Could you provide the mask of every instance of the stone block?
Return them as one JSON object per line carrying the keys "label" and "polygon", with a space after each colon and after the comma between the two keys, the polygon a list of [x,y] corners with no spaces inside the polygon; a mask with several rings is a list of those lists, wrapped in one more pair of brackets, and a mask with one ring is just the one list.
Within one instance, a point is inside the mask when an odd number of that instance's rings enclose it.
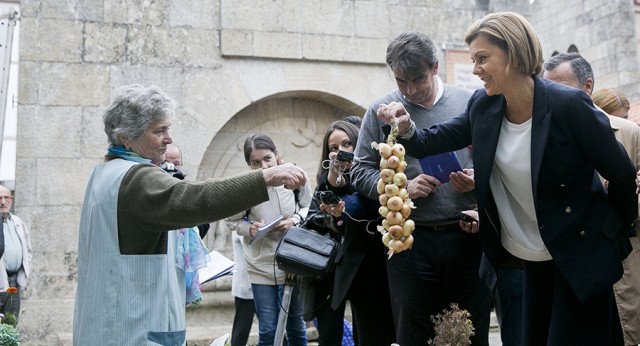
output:
{"label": "stone block", "polygon": [[[80,107],[43,107],[34,108],[35,112],[26,112],[21,115],[18,124],[18,131],[25,140],[17,149],[20,157],[62,157],[71,158],[75,157],[80,150],[80,143],[82,126],[82,111]],[[56,127],[51,125],[56,123]]]}
{"label": "stone block", "polygon": [[303,36],[303,50],[304,58],[309,60],[332,61],[347,62],[370,63],[384,64],[385,60],[386,48],[388,44],[388,40],[384,39],[364,38],[348,36],[305,35]]}
{"label": "stone block", "polygon": [[41,54],[40,44],[38,44],[40,39],[39,31],[40,23],[36,18],[28,17],[22,17],[20,20],[20,38],[19,51],[21,63],[25,61],[33,61],[35,60],[40,61],[44,60]]}
{"label": "stone block", "polygon": [[216,132],[231,115],[243,108],[251,102],[247,96],[245,86],[240,83],[233,74],[223,70],[189,70],[185,75],[185,80],[181,91],[182,105],[184,112],[193,116]]}
{"label": "stone block", "polygon": [[123,86],[133,84],[139,84],[145,86],[155,85],[162,89],[165,94],[175,99],[178,105],[182,104],[181,93],[181,86],[184,81],[185,71],[180,67],[163,68],[155,66],[135,65],[113,65],[110,69],[109,79],[110,81],[110,91],[111,95],[105,101],[105,105],[111,102],[114,91]]}
{"label": "stone block", "polygon": [[253,0],[221,0],[220,10],[221,24],[221,29],[252,30],[270,32],[283,32],[285,19],[283,9],[282,0],[269,0],[267,1],[261,0],[257,2]]}
{"label": "stone block", "polygon": [[18,83],[18,103],[21,105],[30,105],[38,103],[38,88],[40,77],[40,69],[41,63],[29,61],[21,61],[19,64],[19,70],[18,74],[19,78]]}
{"label": "stone block", "polygon": [[125,1],[117,0],[103,0],[104,12],[104,22],[109,23],[117,23],[132,24],[148,26],[161,26],[165,19],[165,9],[167,5],[167,0],[154,0],[156,1],[140,0]]}
{"label": "stone block", "polygon": [[[14,209],[18,212],[22,208],[28,206],[34,206],[38,205],[38,201],[36,197],[37,186],[36,182],[37,178],[37,168],[36,159],[17,156],[16,161],[16,186],[14,202]],[[19,147],[23,141],[21,136],[18,136],[17,141],[18,141],[17,146]]]}
{"label": "stone block", "polygon": [[83,157],[101,159],[106,153],[106,149],[108,146],[108,140],[104,131],[104,123],[102,117],[104,109],[99,107],[85,107],[82,112],[82,123],[80,147],[80,153]]}
{"label": "stone block", "polygon": [[[46,55],[46,61],[63,62],[77,62],[81,61],[84,23],[72,20],[42,19],[38,24],[37,44],[38,48],[38,55]],[[22,45],[30,43],[22,41]]]}
{"label": "stone block", "polygon": [[20,322],[18,330],[21,334],[21,345],[34,346],[44,346],[59,345],[58,333],[62,331],[71,331],[74,305],[74,299],[31,299],[23,301],[24,311],[20,318]]}
{"label": "stone block", "polygon": [[169,0],[168,7],[168,18],[170,26],[183,26],[204,29],[216,29],[220,27],[220,2],[216,0]]}
{"label": "stone block", "polygon": [[221,32],[221,45],[220,49],[223,56],[253,56],[253,32],[248,30],[241,30],[223,29]]}
{"label": "stone block", "polygon": [[[28,207],[20,208],[20,214],[16,214],[21,216],[30,227],[32,247],[35,252],[43,252],[50,251],[53,253],[74,253],[77,251],[78,233],[78,226],[80,221],[81,205],[71,206],[67,205],[62,206],[34,207]],[[69,271],[69,265],[53,272],[58,273]],[[41,263],[49,268],[53,262]]]}
{"label": "stone block", "polygon": [[189,29],[186,33],[184,45],[183,60],[185,66],[215,68],[219,68],[223,62],[221,58],[220,47],[220,36],[218,30]]}
{"label": "stone block", "polygon": [[101,21],[103,17],[103,9],[102,0],[84,0],[80,1],[76,0],[59,0],[55,1],[43,1],[41,12],[43,18],[49,18],[64,19],[88,21]]}
{"label": "stone block", "polygon": [[153,26],[144,26],[142,27],[131,27],[129,31],[130,39],[127,56],[130,63],[135,64],[162,66],[175,66],[182,65],[184,58],[183,54],[185,45],[185,40],[187,33],[187,29],[178,27],[173,28]]}
{"label": "stone block", "polygon": [[384,39],[386,42],[389,31],[389,22],[386,20],[381,20],[381,18],[388,18],[388,8],[385,4],[369,1],[355,1],[354,21],[355,29],[355,36],[360,37],[368,37]]}
{"label": "stone block", "polygon": [[45,206],[79,205],[83,200],[86,185],[93,167],[101,162],[91,159],[52,158],[44,158],[38,159],[37,182],[37,192],[38,204]]}
{"label": "stone block", "polygon": [[121,62],[124,58],[124,54],[126,50],[127,27],[120,25],[94,23],[88,22],[85,27],[85,38],[83,58],[86,62],[112,63]]}
{"label": "stone block", "polygon": [[271,32],[255,31],[253,34],[253,50],[254,56],[271,58],[292,59],[301,59],[303,55],[302,48],[302,35],[299,33],[291,33]]}
{"label": "stone block", "polygon": [[337,35],[350,36],[355,35],[356,26],[354,24],[355,12],[355,6],[353,1],[330,0],[323,0],[319,1],[311,1],[306,3],[305,6],[300,6],[301,15],[303,27],[302,32],[310,34]]}
{"label": "stone block", "polygon": [[95,106],[102,105],[108,98],[108,87],[109,67],[105,65],[79,64],[44,63],[41,68],[41,79],[39,87],[39,103],[43,105],[74,106]]}

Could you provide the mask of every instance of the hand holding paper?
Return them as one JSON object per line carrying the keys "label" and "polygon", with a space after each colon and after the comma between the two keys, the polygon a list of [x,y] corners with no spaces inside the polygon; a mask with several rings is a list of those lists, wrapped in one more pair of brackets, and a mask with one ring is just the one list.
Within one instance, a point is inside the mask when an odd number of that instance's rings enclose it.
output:
{"label": "hand holding paper", "polygon": [[258,229],[257,233],[253,236],[249,242],[249,244],[253,244],[253,242],[262,238],[265,236],[276,227],[283,218],[282,214],[280,216],[273,220],[265,224]]}

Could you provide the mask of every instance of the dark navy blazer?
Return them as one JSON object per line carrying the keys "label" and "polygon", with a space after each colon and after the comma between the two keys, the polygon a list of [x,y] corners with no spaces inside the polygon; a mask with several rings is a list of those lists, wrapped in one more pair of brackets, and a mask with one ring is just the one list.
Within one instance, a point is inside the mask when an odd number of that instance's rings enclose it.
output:
{"label": "dark navy blazer", "polygon": [[[561,272],[581,301],[612,286],[623,274],[621,262],[631,251],[627,233],[637,218],[637,197],[635,193],[635,169],[623,148],[615,138],[608,119],[594,107],[588,95],[580,90],[535,77],[531,143],[531,176],[536,214],[542,239]],[[506,113],[506,101],[502,95],[488,96],[483,88],[473,94],[465,112],[447,122],[419,131],[409,140],[401,140],[408,155],[419,158],[429,155],[458,149],[472,145],[478,207],[480,218],[480,240],[487,257],[496,268],[507,256],[500,242],[500,222],[489,182],[502,121]],[[610,182],[606,192],[597,173]]]}

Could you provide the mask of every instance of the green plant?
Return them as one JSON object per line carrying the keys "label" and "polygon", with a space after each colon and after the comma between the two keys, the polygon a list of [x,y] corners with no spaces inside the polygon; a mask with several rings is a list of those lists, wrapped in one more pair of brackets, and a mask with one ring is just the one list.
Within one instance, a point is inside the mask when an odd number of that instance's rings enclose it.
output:
{"label": "green plant", "polygon": [[450,310],[445,309],[442,313],[435,316],[431,316],[431,320],[434,324],[435,338],[428,341],[428,345],[439,346],[466,346],[471,345],[470,337],[475,334],[475,330],[471,321],[469,318],[471,316],[469,312],[465,310],[461,310],[456,303],[451,303]]}
{"label": "green plant", "polygon": [[14,327],[8,324],[0,323],[0,345],[7,346],[20,346],[20,336],[17,331]]}
{"label": "green plant", "polygon": [[0,324],[5,324],[10,325],[15,328],[17,325],[17,319],[15,315],[11,312],[5,312],[3,317],[0,320]]}

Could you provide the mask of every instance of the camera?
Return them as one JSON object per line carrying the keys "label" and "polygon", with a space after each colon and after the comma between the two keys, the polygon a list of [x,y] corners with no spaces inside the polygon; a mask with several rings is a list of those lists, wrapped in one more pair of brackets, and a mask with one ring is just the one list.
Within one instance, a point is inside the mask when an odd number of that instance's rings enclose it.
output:
{"label": "camera", "polygon": [[337,153],[336,160],[344,162],[350,162],[353,160],[354,156],[354,154],[341,150]]}
{"label": "camera", "polygon": [[337,197],[333,191],[319,191],[319,198],[323,204],[338,204],[340,201],[339,197]]}
{"label": "camera", "polygon": [[184,179],[186,175],[179,169],[173,164],[167,161],[166,161],[159,167],[161,168],[172,176],[178,179],[182,180]]}

